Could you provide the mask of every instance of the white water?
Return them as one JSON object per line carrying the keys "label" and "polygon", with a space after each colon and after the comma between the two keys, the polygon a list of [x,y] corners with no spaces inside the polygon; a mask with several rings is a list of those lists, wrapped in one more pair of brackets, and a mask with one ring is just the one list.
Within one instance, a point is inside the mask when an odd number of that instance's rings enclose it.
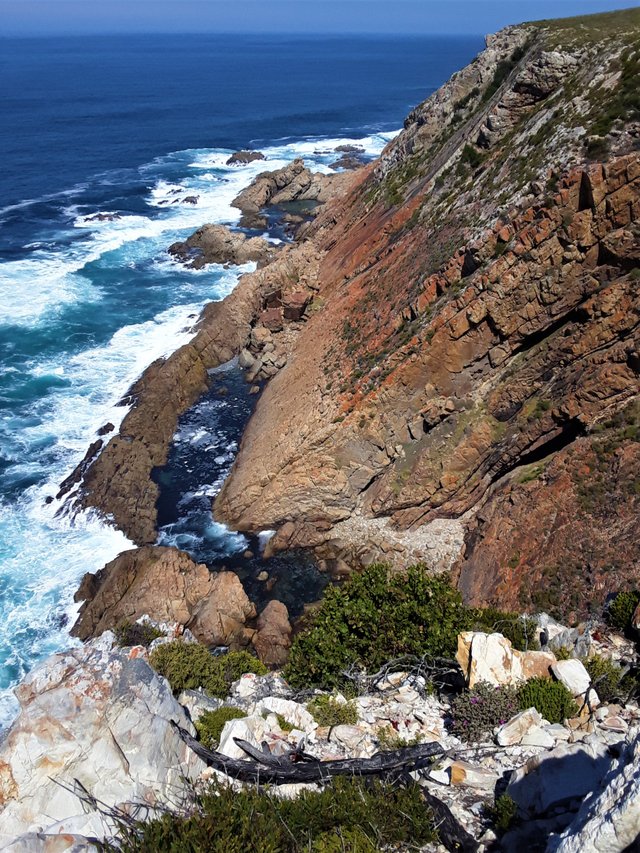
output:
{"label": "white water", "polygon": [[[240,215],[229,203],[259,172],[280,167],[302,155],[311,167],[325,171],[336,157],[334,147],[354,140],[335,140],[288,142],[263,150],[268,159],[240,167],[225,166],[229,151],[198,149],[171,154],[139,170],[150,188],[145,199],[147,213],[126,214],[112,221],[94,221],[88,217],[108,209],[87,211],[71,205],[49,241],[34,241],[28,257],[0,264],[0,327],[8,327],[19,342],[22,335],[33,335],[36,342],[22,361],[0,365],[1,390],[16,406],[5,406],[0,419],[0,460],[5,460],[5,497],[0,499],[0,727],[15,715],[17,705],[11,689],[38,660],[72,642],[67,632],[78,610],[72,597],[84,572],[97,570],[130,544],[123,535],[89,513],[71,521],[56,516],[57,502],[44,503],[83,456],[100,426],[109,421],[117,426],[127,410],[116,404],[150,361],[169,354],[191,338],[193,323],[204,303],[228,294],[244,269],[213,267],[188,272],[166,255],[166,247],[206,222],[236,223]],[[77,345],[91,323],[92,334],[102,318],[113,331],[99,344]],[[357,140],[371,155],[379,153],[393,133]],[[211,533],[227,539],[230,551],[238,547],[239,537],[217,526]],[[198,196],[197,206],[183,201],[187,196]],[[181,436],[180,440],[197,441],[198,436]],[[39,336],[47,342],[42,353]]]}

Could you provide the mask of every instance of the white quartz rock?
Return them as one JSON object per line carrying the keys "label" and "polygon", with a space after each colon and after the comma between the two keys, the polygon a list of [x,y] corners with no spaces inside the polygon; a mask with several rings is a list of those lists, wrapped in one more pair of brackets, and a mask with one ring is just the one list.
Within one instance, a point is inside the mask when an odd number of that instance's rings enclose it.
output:
{"label": "white quartz rock", "polygon": [[103,818],[80,800],[73,789],[75,778],[99,801],[113,807],[132,802],[145,802],[151,806],[175,802],[187,779],[194,781],[205,766],[183,742],[169,721],[195,733],[184,711],[173,696],[168,682],[154,671],[134,650],[111,649],[100,640],[52,656],[36,667],[15,690],[22,710],[0,747],[0,848],[24,833],[65,833],[102,837],[111,830]]}

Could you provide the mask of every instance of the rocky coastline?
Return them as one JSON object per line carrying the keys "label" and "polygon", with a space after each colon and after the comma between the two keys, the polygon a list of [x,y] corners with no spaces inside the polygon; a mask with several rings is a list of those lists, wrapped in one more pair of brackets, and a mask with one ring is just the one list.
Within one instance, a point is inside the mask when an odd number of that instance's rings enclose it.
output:
{"label": "rocky coastline", "polygon": [[[633,581],[638,566],[638,375],[639,369],[637,288],[640,175],[637,120],[621,118],[598,148],[609,154],[595,158],[590,128],[601,107],[602,92],[634,28],[592,45],[534,26],[511,27],[488,39],[486,50],[414,111],[377,162],[331,176],[311,174],[301,161],[259,176],[233,201],[247,217],[261,217],[270,206],[307,201],[322,202],[294,239],[254,273],[242,277],[232,295],[205,308],[192,342],[162,363],[152,365],[130,391],[132,406],[118,434],[103,447],[98,438],[74,479],[68,506],[94,507],[141,546],[155,542],[157,489],[150,472],[164,463],[177,418],[206,388],[207,371],[237,355],[249,381],[268,380],[244,435],[238,456],[213,509],[216,518],[238,531],[276,530],[266,555],[293,548],[312,549],[321,566],[340,573],[381,560],[402,568],[409,561],[425,561],[438,570],[452,569],[469,602],[548,607],[538,591],[551,576],[558,616],[582,616],[603,604],[612,569],[617,587]],[[214,258],[236,259],[254,240],[216,230]],[[590,66],[592,85],[572,100],[571,122],[561,108]],[[200,251],[207,226],[183,245]],[[611,85],[627,86],[620,72]]]}
{"label": "rocky coastline", "polygon": [[[549,22],[508,28],[488,38],[486,50],[413,111],[377,162],[361,165],[356,151],[341,150],[334,174],[312,174],[300,160],[259,176],[235,198],[243,231],[207,224],[168,251],[180,262],[193,265],[257,263],[228,297],[203,309],[190,343],[148,367],[121,402],[130,408],[117,432],[105,424],[57,496],[64,514],[94,509],[136,545],[82,582],[75,599],[82,604],[71,634],[84,644],[50,657],[16,688],[22,712],[0,745],[0,850],[92,852],[119,831],[118,819],[144,820],[172,810],[187,815],[197,795],[221,775],[189,747],[210,714],[222,712],[216,761],[249,759],[262,751],[266,766],[304,754],[305,761],[357,760],[420,743],[436,743],[439,761],[412,768],[410,778],[437,802],[469,851],[631,851],[640,836],[640,714],[637,685],[623,697],[623,678],[638,676],[640,532],[640,113],[636,105],[639,16],[622,14],[595,38]],[[257,609],[235,571],[212,572],[180,549],[158,545],[158,469],[165,465],[180,417],[210,388],[211,371],[235,359],[258,398],[233,466],[212,508],[212,517],[239,532],[270,534],[263,557],[305,549],[332,578],[357,578],[383,564],[389,585],[416,564],[427,577],[399,599],[440,594],[456,615],[455,653],[445,646],[410,663],[388,660],[376,674],[353,657],[333,692],[312,670],[297,688],[295,666],[322,606],[306,608],[300,621],[272,594]],[[498,695],[505,707],[476,738],[459,727],[460,701],[489,706]],[[277,208],[295,236],[284,246],[256,235]],[[401,639],[454,629],[421,614],[417,624],[398,623]],[[386,603],[384,597],[357,615],[342,634],[367,645],[359,631]],[[336,713],[326,725],[311,714],[314,701]],[[243,150],[229,159],[238,168],[263,156]],[[328,611],[334,619],[341,586],[327,592]],[[442,838],[427,853],[460,848]],[[318,788],[282,786],[289,797]],[[196,648],[195,674],[182,665]]]}

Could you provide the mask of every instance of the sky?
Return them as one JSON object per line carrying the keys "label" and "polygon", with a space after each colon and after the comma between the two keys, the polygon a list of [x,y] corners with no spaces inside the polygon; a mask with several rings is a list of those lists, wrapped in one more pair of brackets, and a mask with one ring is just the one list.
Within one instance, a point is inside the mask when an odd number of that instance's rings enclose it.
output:
{"label": "sky", "polygon": [[51,35],[68,33],[161,32],[333,33],[486,34],[508,24],[543,18],[571,16],[640,5],[628,0],[489,0],[0,0],[0,35]]}

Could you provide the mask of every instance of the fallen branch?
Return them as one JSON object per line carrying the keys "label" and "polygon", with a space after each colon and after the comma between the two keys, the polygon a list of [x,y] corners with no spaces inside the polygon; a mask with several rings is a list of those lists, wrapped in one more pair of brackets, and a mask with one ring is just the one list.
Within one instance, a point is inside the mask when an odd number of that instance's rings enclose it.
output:
{"label": "fallen branch", "polygon": [[383,775],[396,772],[418,770],[431,764],[434,758],[442,756],[444,751],[439,743],[422,744],[379,753],[367,759],[349,759],[322,761],[300,752],[294,752],[289,756],[278,757],[254,747],[242,739],[234,738],[236,743],[253,761],[231,759],[227,756],[206,748],[183,728],[172,722],[181,739],[210,767],[240,781],[267,784],[311,783],[327,780],[336,776],[364,776]]}
{"label": "fallen branch", "polygon": [[[424,744],[378,753],[368,759],[352,759],[320,761],[305,753],[298,747],[285,756],[273,756],[265,743],[261,750],[239,738],[234,738],[235,743],[253,760],[236,760],[206,748],[183,728],[172,722],[181,739],[210,767],[240,781],[261,784],[311,783],[325,781],[336,776],[358,776],[391,775],[409,778],[408,774],[431,764],[436,757],[440,757],[446,753],[439,743]],[[423,789],[422,794],[427,804],[433,812],[435,825],[442,843],[452,853],[475,853],[479,847],[473,838],[456,819],[447,805],[430,792]]]}

